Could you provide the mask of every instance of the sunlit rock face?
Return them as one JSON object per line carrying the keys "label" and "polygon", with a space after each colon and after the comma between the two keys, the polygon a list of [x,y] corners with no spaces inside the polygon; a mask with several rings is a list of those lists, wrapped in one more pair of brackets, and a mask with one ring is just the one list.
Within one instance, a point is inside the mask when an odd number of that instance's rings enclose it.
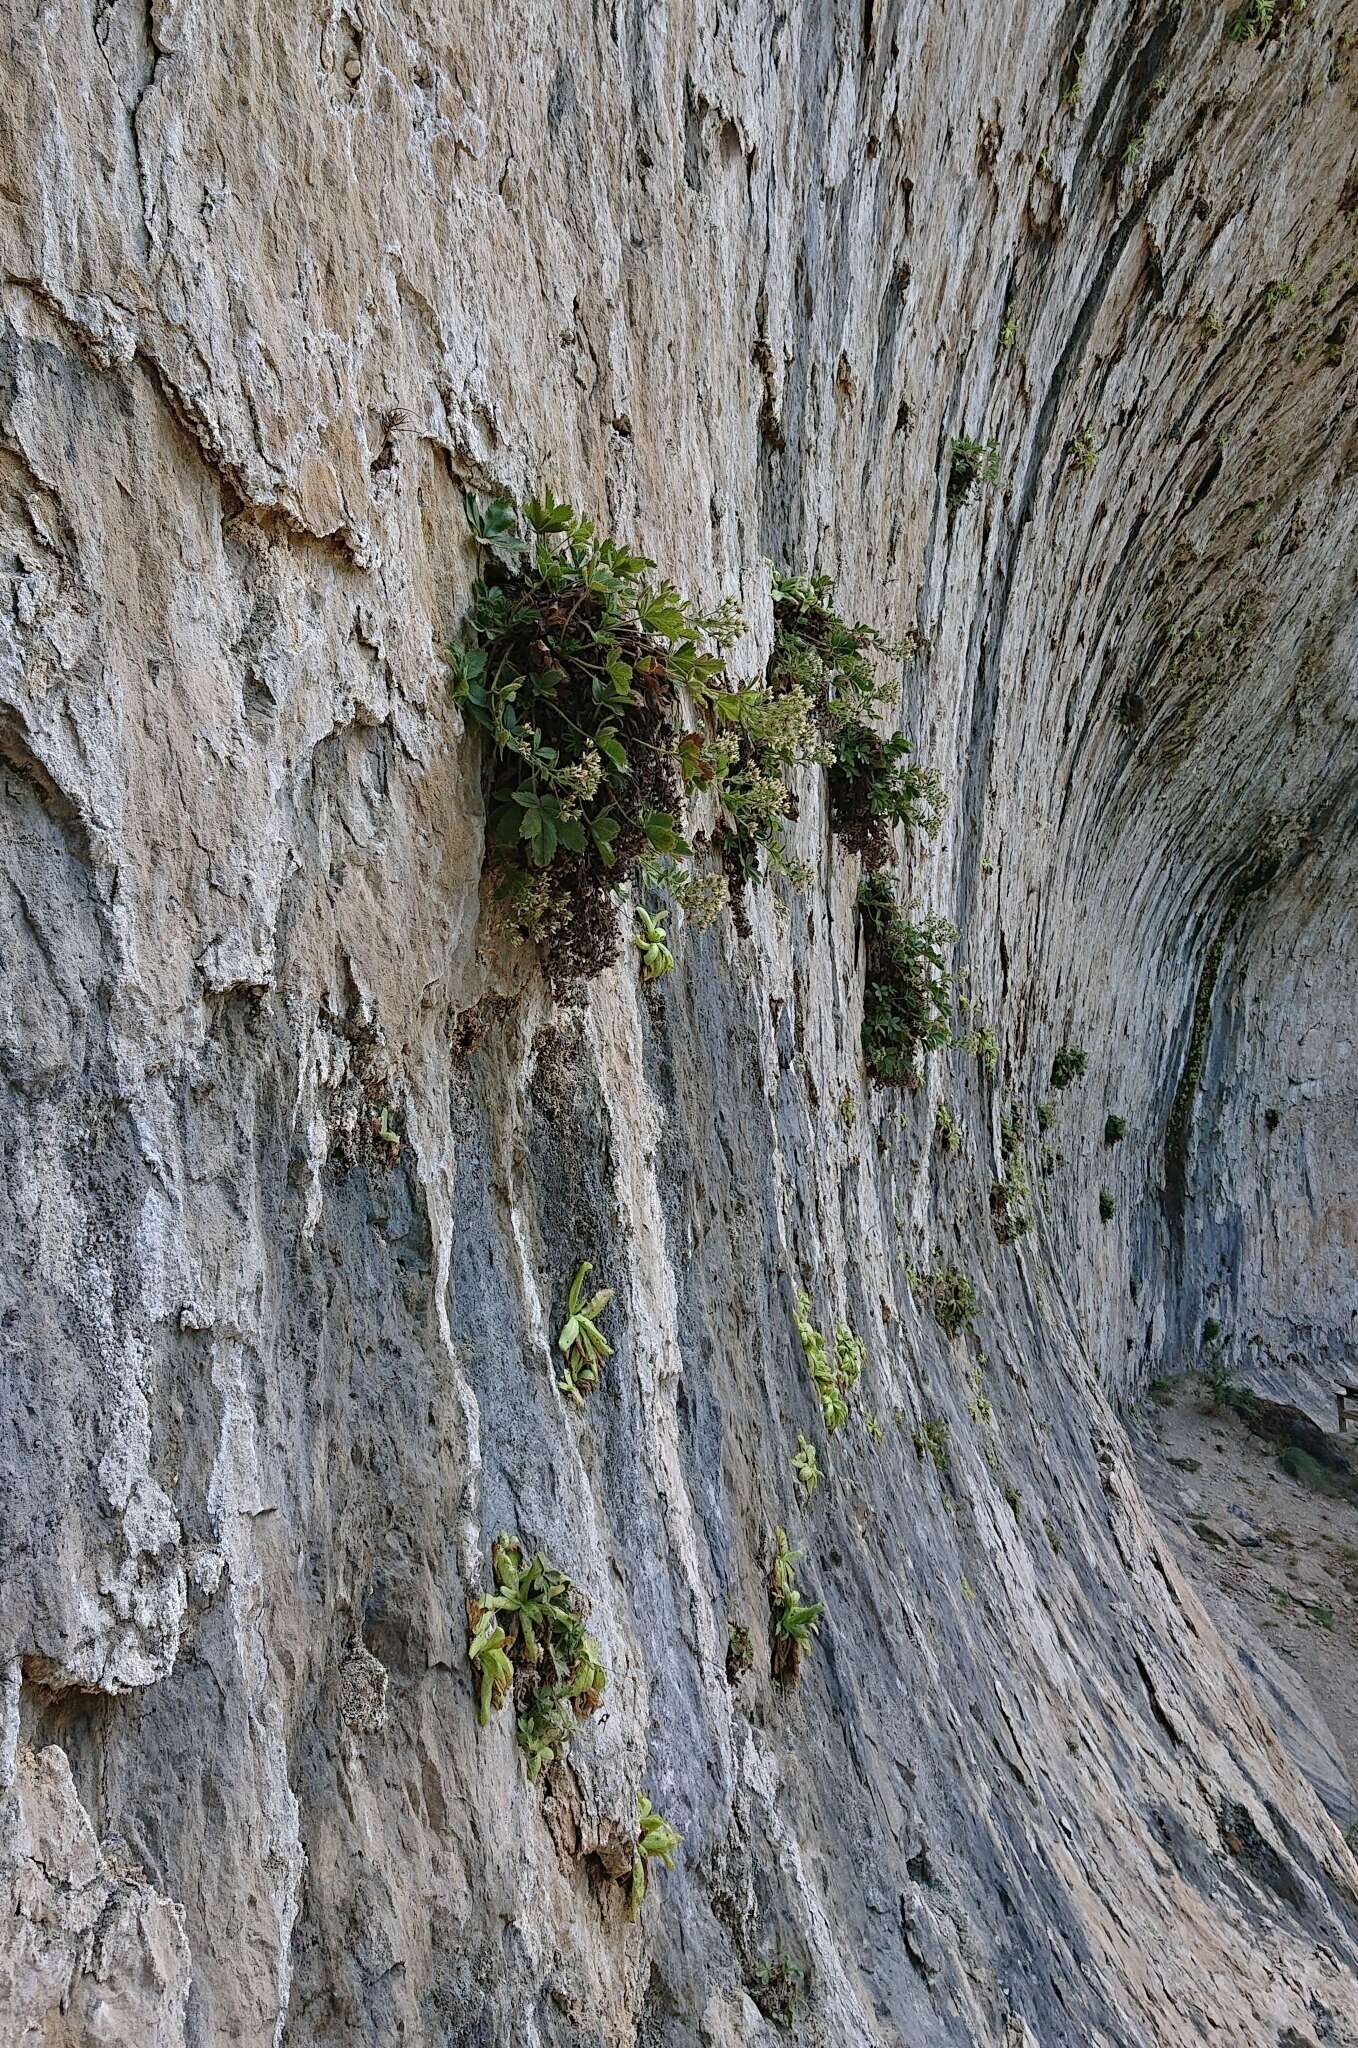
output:
{"label": "sunlit rock face", "polygon": [[[1208,1317],[1236,1374],[1318,1401],[1353,1350],[1355,805],[1354,26],[1346,6],[591,6],[44,4],[7,6],[0,171],[0,770],[4,791],[0,1053],[6,1149],[0,1519],[0,2034],[6,2042],[715,2048],[770,2042],[1282,2047],[1358,2040],[1358,1871],[1162,1547],[1130,1470],[1116,1404],[1196,1353]],[[901,842],[902,893],[956,923],[957,1031],[990,1029],[999,1059],[937,1054],[915,1093],[865,1082],[856,863],[828,835],[822,777],[804,776],[794,845],[813,881],[752,896],[749,931],[671,929],[679,965],[646,994],[633,957],[562,1005],[490,927],[479,773],[442,662],[475,573],[462,496],[550,483],[706,601],[736,595],[749,625],[731,666],[754,674],[771,646],[769,567],[830,572],[842,610],[904,640],[900,720],[951,799],[940,836]],[[528,1783],[507,1708],[478,1728],[465,1611],[503,1528],[548,1551],[586,1597],[609,1686],[562,1763]],[[792,1316],[798,1287],[868,1346],[848,1425],[827,1443]],[[558,1393],[552,1346],[580,1258],[612,1289],[607,1370],[580,1413]],[[768,1574],[780,1523],[825,1618],[795,1691],[771,1679]],[[684,1837],[632,1923],[622,1881],[642,1790]],[[1003,1245],[990,1207],[1004,1115],[1021,1122],[1036,1222]],[[922,1281],[953,1264],[978,1290],[975,1328],[945,1338]],[[949,511],[950,449],[993,441],[997,480]],[[751,1630],[753,1670],[727,1681],[728,1620]],[[826,1475],[807,1497],[790,1464],[802,1429]],[[1051,1088],[1062,1046],[1086,1052],[1083,1077]],[[962,1128],[952,1155],[934,1136],[941,1100]]]}

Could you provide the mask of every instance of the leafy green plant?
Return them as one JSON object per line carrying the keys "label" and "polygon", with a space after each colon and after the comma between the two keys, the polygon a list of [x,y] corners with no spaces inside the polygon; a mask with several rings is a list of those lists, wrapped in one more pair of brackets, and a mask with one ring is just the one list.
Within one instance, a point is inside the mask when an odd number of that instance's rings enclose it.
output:
{"label": "leafy green plant", "polygon": [[799,1553],[791,1549],[785,1532],[781,1526],[775,1531],[775,1554],[769,1581],[772,1642],[772,1675],[785,1686],[797,1683],[803,1656],[812,1645],[825,1610],[823,1602],[806,1600],[795,1583],[795,1565]]}
{"label": "leafy green plant", "polygon": [[946,1101],[940,1101],[935,1115],[935,1128],[942,1150],[952,1156],[960,1150],[962,1142],[962,1129]]}
{"label": "leafy green plant", "polygon": [[794,1307],[794,1318],[813,1383],[817,1393],[827,1434],[833,1435],[849,1418],[848,1396],[861,1375],[866,1359],[866,1348],[845,1323],[837,1325],[833,1361],[825,1337],[811,1321],[811,1301],[804,1289],[798,1293]]}
{"label": "leafy green plant", "polygon": [[874,1445],[879,1447],[884,1440],[884,1430],[879,1418],[875,1415],[869,1414],[864,1419],[864,1425],[867,1432]]}
{"label": "leafy green plant", "polygon": [[1023,1145],[1021,1114],[1015,1109],[1001,1119],[1002,1177],[991,1185],[990,1208],[996,1234],[1001,1243],[1012,1243],[1032,1228],[1031,1191]]}
{"label": "leafy green plant", "polygon": [[668,945],[668,933],[665,925],[659,918],[649,913],[640,904],[636,908],[637,929],[632,942],[641,955],[643,980],[653,981],[673,970],[675,963],[674,956]]}
{"label": "leafy green plant", "polygon": [[468,523],[483,557],[459,645],[448,650],[453,696],[482,738],[491,858],[502,915],[516,935],[542,944],[548,976],[558,988],[612,963],[618,951],[611,892],[667,863],[677,878],[672,857],[689,853],[680,826],[684,797],[697,788],[714,788],[731,817],[751,800],[737,766],[740,733],[768,707],[761,687],[730,688],[723,659],[741,624],[730,603],[705,613],[653,576],[654,562],[598,534],[593,523],[547,492],[517,509],[509,498],[465,499]]}
{"label": "leafy green plant", "polygon": [[1070,467],[1079,469],[1085,475],[1090,474],[1097,463],[1098,451],[1093,427],[1086,426],[1078,431],[1071,439],[1069,454]]}
{"label": "leafy green plant", "polygon": [[1226,33],[1229,40],[1239,43],[1254,41],[1258,43],[1282,36],[1291,20],[1307,11],[1308,0],[1247,0],[1228,20]]}
{"label": "leafy green plant", "polygon": [[813,1494],[821,1478],[816,1446],[800,1431],[792,1461],[798,1481],[808,1495]]}
{"label": "leafy green plant", "polygon": [[1086,1052],[1080,1047],[1062,1045],[1055,1055],[1051,1072],[1051,1087],[1062,1090],[1085,1074],[1088,1062]]}
{"label": "leafy green plant", "polygon": [[1104,1141],[1106,1146],[1113,1147],[1125,1137],[1128,1127],[1127,1120],[1119,1114],[1111,1113],[1106,1117],[1104,1129]]}
{"label": "leafy green plant", "polygon": [[1295,299],[1297,289],[1291,280],[1285,278],[1272,281],[1266,286],[1262,295],[1262,302],[1265,312],[1271,312],[1278,304]]}
{"label": "leafy green plant", "polygon": [[914,1448],[920,1457],[928,1456],[940,1474],[945,1476],[950,1472],[951,1446],[950,1427],[945,1418],[934,1417],[924,1420],[913,1435]]}
{"label": "leafy green plant", "polygon": [[1099,1191],[1098,1203],[1101,1220],[1106,1222],[1111,1220],[1116,1210],[1116,1202],[1112,1193],[1105,1187],[1101,1187]]}
{"label": "leafy green plant", "polygon": [[865,975],[862,1043],[868,1073],[879,1082],[916,1086],[921,1077],[921,1058],[952,1043],[949,1024],[950,980],[944,962],[944,948],[956,940],[956,929],[934,913],[915,926],[904,917],[885,876],[868,875],[859,886],[858,904],[865,942]]}
{"label": "leafy green plant", "polygon": [[790,2029],[798,2020],[805,1997],[806,1970],[783,1950],[779,1949],[770,1957],[755,1966],[747,1982],[750,1997],[764,2018],[784,2030]]}
{"label": "leafy green plant", "polygon": [[775,634],[768,684],[775,700],[799,697],[805,704],[828,771],[831,827],[870,869],[884,866],[893,858],[892,831],[897,825],[934,835],[939,828],[945,801],[939,776],[910,762],[911,744],[901,731],[881,735],[873,721],[881,707],[896,702],[897,681],[881,682],[871,665],[870,655],[900,657],[904,650],[885,641],[873,627],[846,621],[834,608],[831,579],[820,576],[773,578]]}
{"label": "leafy green plant", "polygon": [[1216,307],[1209,307],[1200,315],[1199,326],[1200,333],[1204,341],[1218,340],[1224,332],[1225,324],[1223,316]]}
{"label": "leafy green plant", "polygon": [[506,1652],[508,1638],[495,1611],[481,1613],[472,1632],[468,1654],[477,1676],[479,1725],[486,1726],[493,1711],[498,1711],[513,1686],[514,1668]]}
{"label": "leafy green plant", "polygon": [[835,1345],[836,1365],[840,1384],[846,1395],[858,1383],[867,1360],[867,1347],[855,1334],[847,1324],[841,1322],[837,1324]]}
{"label": "leafy green plant", "polygon": [[519,1543],[502,1532],[491,1549],[495,1589],[468,1600],[469,1657],[475,1676],[479,1720],[483,1726],[513,1692],[517,1704],[516,1731],[531,1780],[563,1753],[581,1720],[599,1708],[607,1679],[595,1641],[586,1631],[587,1609],[572,1582],[539,1551],[526,1564]]}
{"label": "leafy green plant", "polygon": [[946,499],[949,514],[955,513],[967,504],[977,489],[996,485],[1000,482],[998,448],[994,441],[983,441],[961,434],[950,441]]}
{"label": "leafy green plant", "polygon": [[728,1684],[734,1686],[753,1667],[754,1655],[753,1638],[748,1627],[734,1618],[728,1617],[728,1639],[725,1666]]}
{"label": "leafy green plant", "polygon": [[628,1887],[627,1918],[632,1921],[637,1918],[649,1887],[648,1865],[657,1860],[666,1870],[673,1871],[675,1854],[681,1843],[682,1836],[654,1807],[645,1793],[638,1796],[638,1826]]}
{"label": "leafy green plant", "polygon": [[981,1021],[961,1037],[954,1040],[957,1048],[969,1056],[977,1058],[988,1077],[993,1077],[998,1064],[1000,1049],[996,1037],[985,1021]]}
{"label": "leafy green plant", "polygon": [[1221,1337],[1222,1327],[1220,1320],[1214,1316],[1209,1316],[1203,1323],[1201,1335],[1201,1342],[1205,1347],[1215,1343]]}
{"label": "leafy green plant", "polygon": [[598,1290],[587,1302],[584,1298],[585,1281],[593,1269],[591,1261],[581,1261],[575,1273],[567,1296],[567,1318],[557,1338],[557,1345],[564,1358],[564,1370],[557,1382],[559,1390],[578,1406],[583,1406],[586,1397],[597,1383],[601,1365],[612,1353],[612,1348],[598,1328],[596,1320],[614,1296],[611,1288]]}
{"label": "leafy green plant", "polygon": [[935,1318],[949,1339],[955,1338],[974,1323],[979,1307],[978,1295],[970,1280],[956,1266],[946,1265],[930,1275],[927,1284],[928,1294]]}
{"label": "leafy green plant", "polygon": [[704,697],[722,678],[721,620],[695,611],[669,585],[648,580],[654,563],[596,534],[593,523],[547,493],[517,511],[510,499],[466,500],[468,523],[483,554],[482,573],[474,585],[462,645],[448,650],[454,698],[486,740],[485,775],[489,828],[501,897],[512,925],[524,936],[548,940],[552,972],[559,981],[594,972],[615,957],[616,941],[608,890],[630,877],[643,853],[682,851],[678,819],[687,764],[695,769],[706,753],[699,735],[682,755],[677,719],[685,690]]}
{"label": "leafy green plant", "polygon": [[1017,336],[1017,323],[1011,302],[1006,304],[999,334],[999,345],[1002,350],[1008,350],[1014,346]]}

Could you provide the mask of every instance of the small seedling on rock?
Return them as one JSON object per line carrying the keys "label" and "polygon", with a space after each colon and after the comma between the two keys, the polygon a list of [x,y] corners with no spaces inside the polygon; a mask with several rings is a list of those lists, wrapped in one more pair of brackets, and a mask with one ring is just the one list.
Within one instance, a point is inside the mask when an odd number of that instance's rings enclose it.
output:
{"label": "small seedling on rock", "polygon": [[613,1349],[597,1328],[597,1318],[614,1296],[611,1288],[599,1290],[588,1301],[584,1300],[584,1282],[592,1270],[592,1261],[582,1261],[576,1271],[567,1298],[567,1319],[557,1339],[557,1345],[565,1359],[565,1369],[557,1382],[559,1390],[578,1406],[583,1406],[585,1398],[597,1383],[600,1368]]}
{"label": "small seedling on rock", "polygon": [[824,1612],[824,1602],[805,1600],[795,1583],[795,1565],[798,1554],[789,1546],[785,1531],[780,1526],[776,1531],[775,1556],[769,1579],[772,1637],[772,1675],[781,1683],[791,1685],[798,1682],[802,1657],[812,1644]]}
{"label": "small seedling on rock", "polygon": [[748,1627],[728,1616],[728,1641],[725,1664],[727,1683],[733,1686],[753,1667],[753,1639]]}
{"label": "small seedling on rock", "polygon": [[800,1431],[792,1462],[799,1482],[808,1495],[813,1494],[821,1478],[816,1446]]}
{"label": "small seedling on rock", "polygon": [[638,1828],[631,1869],[626,1917],[630,1920],[636,1920],[648,1889],[648,1864],[658,1860],[669,1872],[674,1870],[674,1856],[682,1839],[678,1831],[655,1810],[647,1796],[641,1793],[638,1797]]}
{"label": "small seedling on rock", "polygon": [[947,510],[953,514],[968,503],[977,488],[997,485],[1000,479],[998,449],[994,441],[982,441],[966,435],[954,437],[950,444],[947,486]]}

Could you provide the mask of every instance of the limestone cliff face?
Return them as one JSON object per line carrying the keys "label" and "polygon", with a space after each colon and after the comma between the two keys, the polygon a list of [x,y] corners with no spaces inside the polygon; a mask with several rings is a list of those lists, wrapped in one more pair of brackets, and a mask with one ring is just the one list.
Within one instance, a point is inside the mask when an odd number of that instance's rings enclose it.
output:
{"label": "limestone cliff face", "polygon": [[[1358,2042],[1358,1868],[1282,1752],[1142,1508],[1113,1406],[1220,1320],[1234,1364],[1285,1386],[1353,1354],[1355,731],[1354,6],[729,4],[432,5],[432,0],[7,0],[0,172],[0,777],[3,781],[4,1374],[0,1380],[0,2037],[8,2044],[540,2044],[991,2044],[1121,2048]],[[678,969],[645,998],[629,963],[563,1007],[487,931],[479,770],[441,663],[474,574],[461,496],[550,482],[703,598],[740,597],[749,672],[770,648],[769,566],[830,571],[848,614],[929,643],[902,671],[902,721],[951,793],[942,836],[903,847],[907,890],[957,923],[960,984],[1001,1057],[937,1056],[916,1095],[864,1082],[855,864],[828,840],[820,778],[806,777],[796,842],[816,881],[678,941]],[[477,1729],[465,1621],[500,1528],[546,1546],[586,1594],[611,1682],[565,1769],[528,1784],[506,1714]],[[866,1339],[870,1361],[817,1493],[799,1496],[789,1454],[817,1414],[791,1315],[797,1285]],[[582,1416],[556,1393],[550,1348],[576,1259],[613,1287],[614,1358]],[[797,1692],[769,1678],[767,1570],[782,1522],[828,1615]],[[1001,1246],[987,1208],[1005,1111],[1054,1102],[1033,1233]],[[645,1788],[685,1837],[634,1926],[605,1870]],[[979,1290],[977,1332],[948,1343],[907,1279],[953,1261]],[[960,434],[996,442],[1002,484],[949,515],[948,448]],[[753,1630],[754,1672],[727,1684],[727,1616]],[[1088,1051],[1084,1080],[1049,1090],[1060,1045]],[[963,1125],[957,1156],[932,1142],[941,1097]],[[911,1441],[946,1421],[946,1471]]]}

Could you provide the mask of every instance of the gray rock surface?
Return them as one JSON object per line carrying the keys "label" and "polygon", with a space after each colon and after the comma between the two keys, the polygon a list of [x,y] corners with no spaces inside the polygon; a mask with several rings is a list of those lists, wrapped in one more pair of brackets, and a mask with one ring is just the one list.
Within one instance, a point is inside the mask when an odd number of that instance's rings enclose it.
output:
{"label": "gray rock surface", "polygon": [[[1324,0],[1237,40],[1221,7],[460,6],[378,0],[279,10],[231,0],[5,0],[0,157],[0,1116],[3,1120],[0,1659],[8,1670],[0,1813],[0,2038],[27,2043],[740,2048],[784,2038],[754,1996],[783,1958],[805,1973],[795,2038],[842,2048],[1018,2042],[1049,2048],[1358,2042],[1358,1868],[1277,1741],[1145,1511],[1113,1404],[1193,1347],[1206,1314],[1283,1381],[1352,1349],[1354,730],[1353,9]],[[952,797],[942,837],[904,849],[908,890],[958,924],[961,985],[1002,1046],[996,1076],[953,1052],[916,1096],[871,1091],[862,1077],[854,864],[827,841],[823,793],[808,775],[796,840],[816,883],[681,941],[678,971],[645,999],[629,965],[562,1011],[483,916],[480,780],[440,663],[473,576],[461,493],[551,481],[704,598],[741,597],[750,671],[770,646],[767,562],[834,573],[844,610],[931,646],[902,672],[902,719]],[[611,1683],[566,1772],[528,1785],[506,1718],[476,1728],[464,1618],[500,1527],[546,1545],[587,1594]],[[868,1342],[856,1416],[803,1504],[789,1454],[817,1414],[790,1315],[798,1284]],[[1088,1049],[1086,1078],[1057,1096],[1035,1232],[1002,1248],[987,1214],[1004,1106],[1033,1115],[1062,1042]],[[549,1351],[576,1258],[613,1287],[614,1359],[583,1418],[557,1396]],[[797,1693],[768,1678],[766,1571],[781,1521],[828,1616]],[[644,1786],[685,1838],[634,1927],[605,1875]],[[947,1344],[906,1278],[954,1259],[980,1291],[978,1334]],[[958,433],[995,439],[1006,485],[949,516],[946,451]],[[724,1673],[728,1613],[752,1627],[756,1670],[733,1690]],[[946,1474],[911,1447],[929,1418],[950,1423]],[[956,1159],[930,1145],[940,1094],[964,1126]],[[403,1134],[395,1160],[369,1134],[383,1107]]]}

